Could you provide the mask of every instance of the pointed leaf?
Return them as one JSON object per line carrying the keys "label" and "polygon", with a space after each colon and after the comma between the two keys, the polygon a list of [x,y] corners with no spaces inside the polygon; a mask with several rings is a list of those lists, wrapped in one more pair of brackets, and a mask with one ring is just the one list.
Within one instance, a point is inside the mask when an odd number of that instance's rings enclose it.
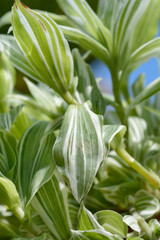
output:
{"label": "pointed leaf", "polygon": [[81,29],[85,32],[92,36],[104,45],[105,47],[110,48],[111,46],[111,41],[112,37],[110,32],[103,24],[97,16],[93,11],[85,0],[60,0],[56,1],[58,2],[60,6],[68,17]]}
{"label": "pointed leaf", "polygon": [[11,133],[4,131],[0,130],[0,175],[3,176],[4,176],[14,181],[15,181],[16,173],[15,168],[17,161],[17,142],[15,138]]}
{"label": "pointed leaf", "polygon": [[19,148],[19,165],[18,174],[20,193],[24,206],[26,207],[35,194],[42,185],[51,178],[55,167],[55,165],[52,159],[52,149],[55,139],[53,132],[49,134],[47,128],[49,123],[45,122],[38,122],[27,130],[21,140]]}
{"label": "pointed leaf", "polygon": [[127,110],[128,112],[128,113],[137,105],[145,100],[149,98],[159,91],[160,91],[160,78],[159,78],[155,80],[151,83],[139,94],[135,97],[129,106]]}
{"label": "pointed leaf", "polygon": [[32,68],[42,76],[43,82],[56,91],[62,95],[66,94],[69,90],[73,81],[73,61],[69,46],[61,31],[56,23],[52,19],[45,15],[37,13],[31,10],[27,7],[21,4],[19,0],[16,0],[13,8],[12,23],[14,34],[18,43],[26,57],[32,66]]}
{"label": "pointed leaf", "polygon": [[116,149],[121,143],[122,145],[122,139],[126,131],[126,127],[122,125],[104,125],[103,128],[103,136],[104,142],[107,148],[107,153],[110,149],[110,145],[113,149]]}
{"label": "pointed leaf", "polygon": [[92,185],[94,179],[100,165],[103,159],[103,151],[102,128],[102,117],[95,114],[91,111],[86,103],[81,105],[71,105],[66,112],[58,138],[56,140],[54,147],[54,158],[59,168],[67,178],[72,190],[72,192],[76,200],[79,202],[83,199],[90,189]]}
{"label": "pointed leaf", "polygon": [[149,60],[149,58],[155,57],[159,57],[160,45],[160,37],[158,37],[146,43],[134,51],[130,57],[127,64],[128,67],[135,67],[138,63],[138,65]]}
{"label": "pointed leaf", "polygon": [[25,56],[18,45],[16,41],[15,37],[8,35],[0,35],[0,46],[2,46],[4,51],[6,55],[9,59],[15,68],[16,68],[27,76],[37,81],[42,81],[43,83],[43,79],[39,72],[36,72],[32,65],[29,61]]}
{"label": "pointed leaf", "polygon": [[15,77],[16,79],[15,72],[15,71],[9,60],[6,55],[2,52],[0,50],[0,79],[1,83],[0,94],[0,112],[6,112],[8,108],[8,104],[6,98],[10,93],[12,93],[15,82]]}
{"label": "pointed leaf", "polygon": [[139,227],[138,220],[133,216],[129,215],[125,215],[123,218],[123,221],[133,230],[139,233],[140,235],[141,230],[140,225]]}
{"label": "pointed leaf", "polygon": [[11,130],[12,125],[16,120],[18,116],[21,111],[23,106],[21,105],[19,106],[18,106],[10,110],[9,112],[5,113],[0,113],[0,129],[3,129],[9,131]]}
{"label": "pointed leaf", "polygon": [[98,42],[93,38],[79,30],[75,28],[71,27],[67,27],[61,26],[61,29],[63,33],[68,41],[76,44],[86,51],[90,50],[93,55],[97,58],[98,58],[104,62],[108,64],[110,64],[110,56],[109,52],[103,45]]}
{"label": "pointed leaf", "polygon": [[88,210],[83,206],[82,205],[81,212],[79,219],[79,225],[78,230],[84,231],[85,230],[101,229],[103,230],[103,229],[97,221],[96,219],[89,210]]}
{"label": "pointed leaf", "polygon": [[8,24],[11,24],[11,12],[8,12],[4,14],[0,19],[0,28]]}
{"label": "pointed leaf", "polygon": [[73,238],[73,240],[80,240],[78,239],[85,240],[122,240],[122,238],[118,236],[117,237],[112,235],[112,234],[104,230],[98,230],[82,231],[76,231],[72,230]]}
{"label": "pointed leaf", "polygon": [[64,184],[58,173],[56,173],[52,178],[52,179],[42,186],[31,201],[32,206],[35,210],[41,217],[44,222],[47,226],[55,239],[58,240],[66,240],[70,239],[70,223],[68,210],[67,201],[67,197],[65,193],[64,192]]}
{"label": "pointed leaf", "polygon": [[81,103],[86,102],[84,101],[90,100],[92,104],[92,108],[95,113],[104,115],[106,109],[106,105],[101,93],[97,85],[96,81],[90,68],[88,64],[87,65],[76,48],[73,51],[73,55],[75,66],[75,75],[79,76],[78,77],[78,84],[77,89],[75,93],[75,96],[78,102]]}

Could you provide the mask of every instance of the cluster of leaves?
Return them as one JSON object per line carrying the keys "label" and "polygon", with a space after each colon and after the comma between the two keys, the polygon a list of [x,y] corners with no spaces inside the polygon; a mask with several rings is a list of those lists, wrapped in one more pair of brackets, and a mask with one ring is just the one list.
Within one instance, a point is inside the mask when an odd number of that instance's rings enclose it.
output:
{"label": "cluster of leaves", "polygon": [[[140,64],[152,57],[159,57],[160,43],[160,38],[153,39],[157,31],[157,26],[160,14],[159,10],[160,0],[99,0],[97,15],[93,11],[85,0],[56,0],[66,15],[57,15],[40,11],[34,11],[23,5],[19,0],[16,0],[11,12],[0,19],[0,26],[7,23],[12,19],[12,28],[14,35],[0,35],[0,239],[19,240],[31,239],[36,240],[84,240],[155,240],[160,238],[160,224],[159,220],[160,206],[160,148],[160,79],[157,79],[145,88],[145,75],[140,75],[129,90],[129,75]],[[90,54],[104,62],[111,72],[113,88],[113,96],[101,92],[86,59]],[[15,90],[16,78],[16,69],[23,73],[29,93],[25,95]],[[71,51],[69,42],[80,47]],[[107,106],[114,108],[106,113]]]}

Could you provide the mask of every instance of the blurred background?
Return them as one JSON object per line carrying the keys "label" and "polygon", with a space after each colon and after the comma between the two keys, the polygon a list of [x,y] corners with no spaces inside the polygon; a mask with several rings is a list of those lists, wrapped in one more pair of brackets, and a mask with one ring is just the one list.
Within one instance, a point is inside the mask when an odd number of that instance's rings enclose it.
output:
{"label": "blurred background", "polygon": [[[130,77],[130,84],[132,84],[136,78],[137,78],[140,73],[144,73],[146,77],[146,85],[147,85],[153,80],[159,76],[159,63],[157,59],[153,58],[154,59],[150,59],[147,63],[143,64],[132,73]],[[111,92],[112,90],[111,80],[110,73],[106,66],[98,60],[92,60],[92,58],[90,64],[96,78],[100,78],[102,79],[101,84],[103,91],[107,92]],[[56,2],[56,0],[29,0],[23,0],[23,3],[33,9],[38,9],[47,11],[60,14],[62,13]],[[0,0],[0,17],[4,15],[6,12],[10,11],[12,6],[14,2],[13,0],[11,1]],[[87,0],[87,1],[93,9],[95,12],[96,10],[98,1],[96,0]],[[0,28],[0,33],[2,33],[6,34],[8,30],[9,26],[5,26],[5,27]],[[159,25],[159,29],[156,36],[160,36],[160,23]],[[22,89],[19,90],[23,90],[23,87],[24,86],[20,86],[21,84],[19,83],[19,88],[22,88]]]}

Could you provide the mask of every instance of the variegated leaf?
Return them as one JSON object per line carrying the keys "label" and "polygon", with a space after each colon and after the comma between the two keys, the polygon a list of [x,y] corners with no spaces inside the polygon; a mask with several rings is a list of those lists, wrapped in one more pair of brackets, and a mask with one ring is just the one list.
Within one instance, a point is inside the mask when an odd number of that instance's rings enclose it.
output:
{"label": "variegated leaf", "polygon": [[67,178],[75,198],[80,203],[90,189],[94,180],[96,174],[101,163],[103,159],[103,151],[102,128],[102,117],[95,114],[90,110],[87,103],[76,105],[71,105],[66,112],[58,138],[56,140],[54,147],[54,158],[59,168],[66,177]]}
{"label": "variegated leaf", "polygon": [[9,60],[5,54],[6,53],[0,51],[0,81],[1,85],[0,90],[0,112],[6,112],[8,109],[8,103],[6,98],[8,94],[12,93],[15,82],[15,77],[16,79],[15,72],[15,71]]}
{"label": "variegated leaf", "polygon": [[4,176],[14,181],[15,181],[16,174],[15,167],[17,163],[17,142],[15,137],[10,133],[6,131],[0,130],[0,175],[3,176]]}
{"label": "variegated leaf", "polygon": [[56,23],[49,17],[31,10],[27,7],[22,4],[19,0],[16,0],[13,8],[12,21],[13,31],[17,41],[19,45],[33,69],[41,75],[44,83],[45,83],[56,91],[65,98],[67,102],[72,102],[72,97],[69,92],[72,87],[73,81],[73,61],[69,46],[61,31]]}
{"label": "variegated leaf", "polygon": [[104,230],[102,230],[96,229],[98,230],[78,231],[72,230],[73,238],[73,240],[121,240],[123,239],[119,236],[117,236],[117,237],[108,232]]}
{"label": "variegated leaf", "polygon": [[110,54],[108,50],[101,44],[98,42],[93,38],[83,32],[82,31],[72,27],[69,27],[61,26],[61,29],[63,33],[68,41],[76,44],[86,51],[90,50],[94,57],[98,58],[109,65],[111,60],[110,58]]}
{"label": "variegated leaf", "polygon": [[3,50],[15,68],[16,68],[27,76],[37,81],[42,81],[43,83],[43,78],[38,71],[34,71],[36,70],[32,67],[32,65],[29,61],[25,56],[18,45],[16,41],[15,37],[8,35],[0,35],[0,46],[2,46]]}
{"label": "variegated leaf", "polygon": [[9,112],[5,113],[0,113],[0,129],[3,129],[9,131],[11,130],[12,125],[16,120],[21,111],[23,106],[21,105],[18,106],[10,110]]}
{"label": "variegated leaf", "polygon": [[55,164],[52,158],[52,149],[55,139],[54,133],[48,132],[48,122],[39,122],[33,125],[26,131],[21,140],[19,148],[19,156],[18,175],[20,195],[23,201],[24,206],[26,207],[35,194],[42,185],[52,177],[55,166]]}
{"label": "variegated leaf", "polygon": [[93,11],[85,0],[59,0],[56,2],[58,2],[60,6],[69,18],[72,19],[73,23],[74,23],[81,29],[103,44],[103,45],[109,49],[111,48],[111,43],[112,37],[110,32],[103,24],[97,16]]}
{"label": "variegated leaf", "polygon": [[77,89],[75,92],[75,96],[78,102],[81,103],[86,102],[84,101],[90,100],[92,104],[92,108],[95,113],[99,114],[104,115],[106,109],[106,105],[101,93],[97,85],[96,81],[89,65],[85,63],[78,50],[76,49],[73,50],[73,55],[75,67],[75,75],[79,76],[78,77],[78,84]]}
{"label": "variegated leaf", "polygon": [[110,149],[110,146],[114,149],[118,148],[116,147],[122,144],[122,139],[126,131],[126,127],[122,125],[104,125],[103,128],[103,136],[104,142],[107,148],[107,153]]}
{"label": "variegated leaf", "polygon": [[68,210],[67,200],[67,196],[65,192],[65,186],[58,172],[55,172],[55,173],[50,181],[49,181],[41,187],[32,200],[31,203],[32,206],[35,210],[41,217],[44,222],[49,229],[53,236],[55,240],[66,240],[70,239],[70,222]]}

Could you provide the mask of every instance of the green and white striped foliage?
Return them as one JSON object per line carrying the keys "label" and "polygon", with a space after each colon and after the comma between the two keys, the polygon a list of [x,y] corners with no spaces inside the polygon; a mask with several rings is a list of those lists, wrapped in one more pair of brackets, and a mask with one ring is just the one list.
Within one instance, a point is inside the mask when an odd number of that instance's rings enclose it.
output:
{"label": "green and white striped foliage", "polygon": [[18,160],[19,158],[18,172],[19,188],[20,194],[23,204],[26,209],[30,201],[41,186],[51,178],[54,172],[55,164],[52,158],[52,148],[55,140],[55,136],[52,130],[51,134],[48,128],[48,122],[38,122],[31,126],[25,133],[22,138],[20,142]]}
{"label": "green and white striped foliage", "polygon": [[79,76],[78,77],[78,84],[77,89],[75,92],[75,96],[78,102],[81,103],[86,102],[84,101],[90,100],[92,104],[92,108],[95,113],[104,115],[106,109],[106,105],[102,95],[98,87],[95,79],[90,67],[89,66],[84,60],[77,49],[74,49],[72,53],[73,54],[75,70],[75,75]]}
{"label": "green and white striped foliage", "polygon": [[59,174],[58,171],[55,171],[53,176],[52,179],[43,185],[36,194],[31,202],[31,204],[34,209],[40,216],[50,231],[55,240],[66,240],[70,239],[71,234],[70,231],[71,226],[70,225],[70,221],[68,208],[67,199],[67,195],[65,187],[63,180]]}
{"label": "green and white striped foliage", "polygon": [[36,12],[31,10],[20,2],[19,0],[16,0],[12,10],[12,25],[14,34],[19,45],[22,51],[26,57],[32,67],[36,73],[41,76],[42,81],[52,88],[61,95],[68,95],[73,82],[73,61],[69,46],[63,34],[56,23],[50,18],[44,14],[40,14]]}
{"label": "green and white striped foliage", "polygon": [[70,105],[65,115],[59,135],[55,143],[53,151],[55,162],[56,160],[57,165],[68,181],[72,190],[73,195],[78,202],[81,202],[86,195],[90,189],[94,180],[96,174],[103,159],[103,152],[102,127],[102,123],[103,119],[102,116],[97,115],[92,112],[89,108],[88,103],[83,103],[85,104]]}
{"label": "green and white striped foliage", "polygon": [[110,32],[109,29],[106,28],[98,17],[93,11],[85,0],[57,0],[58,3],[65,13],[73,22],[79,28],[85,32],[90,35],[101,43],[107,48],[110,49],[111,47],[111,43],[112,37]]}
{"label": "green and white striped foliage", "polygon": [[7,110],[8,104],[6,99],[5,98],[8,94],[12,93],[15,82],[15,71],[5,53],[0,51],[0,81],[1,85],[0,90],[0,112],[6,112]]}

